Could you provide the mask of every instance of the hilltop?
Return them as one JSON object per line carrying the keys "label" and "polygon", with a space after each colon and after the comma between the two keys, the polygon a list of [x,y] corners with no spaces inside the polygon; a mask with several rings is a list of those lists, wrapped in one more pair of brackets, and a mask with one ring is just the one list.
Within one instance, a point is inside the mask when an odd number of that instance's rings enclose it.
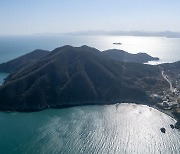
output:
{"label": "hilltop", "polygon": [[132,62],[143,63],[147,63],[149,61],[156,61],[160,59],[156,57],[153,57],[145,53],[142,53],[132,54],[122,50],[114,49],[109,49],[111,50],[107,50],[103,51],[103,54],[109,56],[111,59],[125,62]]}
{"label": "hilltop", "polygon": [[[4,63],[0,64],[0,72],[12,73],[17,71],[26,66],[28,66],[32,64],[43,57],[49,54],[50,52],[50,51],[39,49],[37,49],[33,51],[19,57]],[[159,58],[155,58],[145,53],[132,54],[122,50],[112,49],[101,52],[105,55],[106,55],[111,58],[111,59],[120,61],[125,62],[132,62],[145,63],[149,61],[158,60],[159,60]]]}
{"label": "hilltop", "polygon": [[23,67],[28,66],[28,65],[33,63],[39,59],[45,56],[50,52],[46,50],[36,49],[38,50],[35,50],[31,52],[26,54],[14,59],[4,63],[0,64],[0,72],[13,73],[11,72],[17,71],[17,70],[22,68]]}
{"label": "hilltop", "polygon": [[159,86],[163,85],[165,81],[162,79],[160,71],[158,67],[136,63],[126,63],[113,60],[98,50],[87,46],[78,47],[64,46],[55,49],[45,56],[37,60],[32,64],[18,70],[10,74],[6,81],[0,88],[0,110],[32,111],[36,111],[48,108],[55,108],[69,106],[93,104],[109,104],[119,102],[130,102],[141,103],[151,105],[153,104],[149,96],[149,92]]}

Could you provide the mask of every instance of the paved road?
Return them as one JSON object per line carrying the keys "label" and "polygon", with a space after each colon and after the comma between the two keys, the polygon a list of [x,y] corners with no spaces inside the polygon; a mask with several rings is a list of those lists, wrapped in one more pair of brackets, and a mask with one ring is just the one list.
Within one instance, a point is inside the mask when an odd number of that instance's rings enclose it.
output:
{"label": "paved road", "polygon": [[171,82],[167,77],[168,76],[164,75],[164,71],[162,71],[162,75],[165,80],[169,83],[170,87],[170,91],[173,92],[174,90],[174,89]]}

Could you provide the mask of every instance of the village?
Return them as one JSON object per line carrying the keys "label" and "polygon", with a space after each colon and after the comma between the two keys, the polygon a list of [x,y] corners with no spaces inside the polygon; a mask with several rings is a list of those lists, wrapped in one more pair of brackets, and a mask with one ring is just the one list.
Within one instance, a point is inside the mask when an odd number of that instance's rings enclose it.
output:
{"label": "village", "polygon": [[179,75],[172,75],[174,76],[166,75],[165,75],[164,71],[162,71],[162,75],[164,78],[169,84],[170,88],[166,90],[163,90],[163,92],[161,96],[157,96],[159,95],[156,96],[160,98],[159,99],[158,105],[162,107],[163,109],[167,110],[178,109],[180,104],[180,73],[177,74]]}
{"label": "village", "polygon": [[167,89],[163,89],[162,92],[161,92],[157,94],[153,94],[152,96],[154,99],[156,103],[155,107],[159,108],[160,109],[170,115],[173,115],[177,120],[178,122],[180,119],[180,72],[177,73],[172,75],[169,73],[167,72],[166,74],[163,70],[162,72],[162,75],[164,79],[168,82],[169,86],[169,88]]}

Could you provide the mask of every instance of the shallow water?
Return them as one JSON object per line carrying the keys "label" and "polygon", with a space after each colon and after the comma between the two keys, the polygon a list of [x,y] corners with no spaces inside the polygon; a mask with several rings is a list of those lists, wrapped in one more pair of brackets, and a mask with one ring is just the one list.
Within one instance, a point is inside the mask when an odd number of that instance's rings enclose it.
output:
{"label": "shallow water", "polygon": [[[178,130],[170,128],[170,124],[175,124],[175,120],[167,115],[147,106],[131,104],[115,104],[117,105],[91,106],[74,107],[63,109],[50,109],[39,112],[29,113],[6,113],[0,112],[0,153],[33,153],[64,153],[73,154],[86,153],[84,154],[98,153],[102,154],[109,153],[124,153],[128,154],[133,153],[160,153],[167,154],[172,153],[176,154],[180,153],[180,133]],[[160,131],[163,126],[166,130],[165,134]]]}

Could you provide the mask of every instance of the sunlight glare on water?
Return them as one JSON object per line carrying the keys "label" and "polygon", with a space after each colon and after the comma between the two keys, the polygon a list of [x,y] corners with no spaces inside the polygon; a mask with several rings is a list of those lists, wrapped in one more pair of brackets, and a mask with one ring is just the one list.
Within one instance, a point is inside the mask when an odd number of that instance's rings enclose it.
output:
{"label": "sunlight glare on water", "polygon": [[[136,53],[143,52],[155,57],[159,57],[160,58],[160,62],[172,62],[180,60],[180,39],[178,38],[172,38],[154,37],[146,37],[128,36],[109,36],[105,37],[107,39],[106,42],[106,44],[110,44],[110,43],[107,43],[107,42],[111,42],[111,43],[111,46],[105,48],[115,48],[124,50],[134,54]],[[123,44],[121,45],[113,45],[113,42],[119,42]]]}
{"label": "sunlight glare on water", "polygon": [[[0,63],[5,62],[28,52],[32,51],[36,49],[41,49],[52,50],[60,46],[66,45],[79,46],[86,45],[97,48],[102,51],[109,49],[120,49],[132,53],[145,52],[152,56],[160,58],[160,63],[165,62],[174,62],[180,60],[180,38],[171,38],[153,37],[149,37],[127,36],[116,36],[104,35],[100,36],[96,35],[89,35],[85,36],[81,35],[57,35],[53,36],[28,36],[16,37],[10,38],[12,37],[0,38]],[[120,45],[115,45],[112,43],[123,43]]]}
{"label": "sunlight glare on water", "polygon": [[[0,121],[1,125],[0,130],[3,134],[0,134],[0,144],[1,152],[8,153],[12,152],[20,154],[23,153],[28,153],[32,154],[37,153],[60,153],[77,154],[81,153],[88,154],[94,153],[103,154],[109,153],[118,154],[132,154],[136,153],[141,154],[154,154],[158,153],[167,154],[173,153],[178,154],[180,153],[180,134],[179,130],[170,128],[170,124],[175,124],[176,120],[157,110],[147,106],[143,105],[130,104],[124,103],[126,104],[121,104],[98,106],[89,106],[75,107],[64,109],[51,109],[40,112],[32,113],[19,113],[13,114],[0,112]],[[163,126],[166,130],[165,134],[160,131],[160,130]],[[4,137],[12,138],[8,142]]]}

